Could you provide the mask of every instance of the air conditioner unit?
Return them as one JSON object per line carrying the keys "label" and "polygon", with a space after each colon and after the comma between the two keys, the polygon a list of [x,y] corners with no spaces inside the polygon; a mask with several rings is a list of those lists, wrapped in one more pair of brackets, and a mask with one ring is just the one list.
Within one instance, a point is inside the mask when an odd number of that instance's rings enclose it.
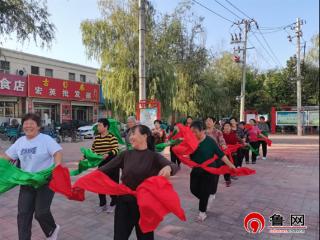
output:
{"label": "air conditioner unit", "polygon": [[27,74],[26,70],[24,69],[17,69],[16,71],[16,75],[18,75],[23,76]]}

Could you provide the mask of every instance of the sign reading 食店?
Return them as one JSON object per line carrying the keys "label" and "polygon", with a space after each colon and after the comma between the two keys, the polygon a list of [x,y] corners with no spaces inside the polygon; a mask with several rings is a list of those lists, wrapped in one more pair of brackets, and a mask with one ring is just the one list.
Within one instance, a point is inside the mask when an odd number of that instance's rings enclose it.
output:
{"label": "sign reading \u98df\u5e97", "polygon": [[27,93],[27,84],[26,77],[17,75],[13,75],[4,73],[0,73],[0,95],[12,96],[25,97],[26,97]]}
{"label": "sign reading \u98df\u5e97", "polygon": [[55,99],[80,101],[93,102],[99,102],[99,84],[91,84],[67,80],[63,80],[49,77],[42,76],[28,75],[28,96],[31,97],[42,98]]}

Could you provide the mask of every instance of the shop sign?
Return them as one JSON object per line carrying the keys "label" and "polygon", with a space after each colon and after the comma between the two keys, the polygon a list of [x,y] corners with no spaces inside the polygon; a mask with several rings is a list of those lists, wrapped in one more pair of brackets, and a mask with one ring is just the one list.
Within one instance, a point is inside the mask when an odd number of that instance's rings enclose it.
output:
{"label": "shop sign", "polygon": [[12,96],[16,96],[25,97],[27,94],[27,84],[26,77],[21,76],[17,75],[6,74],[4,73],[0,73],[0,95]]}
{"label": "shop sign", "polygon": [[308,111],[308,125],[311,126],[319,126],[319,111]]}
{"label": "shop sign", "polygon": [[42,76],[28,75],[28,96],[31,97],[53,99],[69,100],[78,101],[95,102],[99,102],[99,84],[91,84],[67,80],[63,80],[49,77]]}
{"label": "shop sign", "polygon": [[71,120],[72,118],[72,108],[71,104],[67,103],[63,103],[61,104],[62,118],[62,122]]}
{"label": "shop sign", "polygon": [[[297,124],[297,112],[295,111],[277,111],[276,114],[276,125],[281,126],[296,126]],[[303,125],[306,125],[307,123],[307,112],[302,112],[302,117]]]}

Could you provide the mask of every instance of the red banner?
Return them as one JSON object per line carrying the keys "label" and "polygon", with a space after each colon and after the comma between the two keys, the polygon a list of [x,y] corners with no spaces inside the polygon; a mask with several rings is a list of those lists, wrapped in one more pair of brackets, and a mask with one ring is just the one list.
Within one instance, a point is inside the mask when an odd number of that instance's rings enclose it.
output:
{"label": "red banner", "polygon": [[4,73],[0,73],[0,95],[14,96],[18,96],[25,97],[27,94],[27,84],[26,77],[21,76],[17,75],[6,74]]}
{"label": "red banner", "polygon": [[42,76],[28,75],[28,96],[30,97],[45,98],[54,99],[71,100],[78,101],[95,102],[99,102],[99,84],[91,84],[66,80],[57,79],[49,77]]}

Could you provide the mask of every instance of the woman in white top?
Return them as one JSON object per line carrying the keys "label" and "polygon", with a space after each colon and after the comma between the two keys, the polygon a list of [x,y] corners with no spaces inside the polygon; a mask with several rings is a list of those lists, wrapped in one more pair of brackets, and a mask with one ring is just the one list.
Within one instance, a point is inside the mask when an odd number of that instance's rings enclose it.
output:
{"label": "woman in white top", "polygon": [[[0,157],[10,160],[20,160],[20,165],[22,170],[28,172],[38,172],[50,167],[54,164],[57,165],[61,164],[62,158],[62,147],[54,141],[50,136],[40,133],[41,119],[37,114],[29,113],[24,116],[22,120],[23,129],[25,136],[19,138],[4,154],[0,154]],[[35,216],[47,238],[48,239],[56,239],[60,228],[55,222],[50,210],[51,205],[54,193],[46,184],[36,189],[30,186],[21,186],[18,201],[18,214],[17,219],[19,240],[30,240],[33,216]]]}

